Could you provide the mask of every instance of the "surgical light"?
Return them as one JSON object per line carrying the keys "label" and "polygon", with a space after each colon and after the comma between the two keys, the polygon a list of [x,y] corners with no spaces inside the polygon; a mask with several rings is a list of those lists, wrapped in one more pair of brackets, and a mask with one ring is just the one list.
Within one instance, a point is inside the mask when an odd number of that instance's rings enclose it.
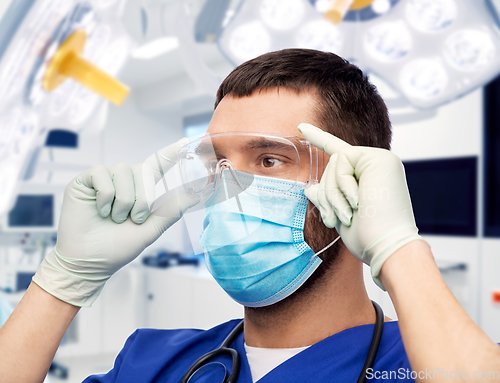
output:
{"label": "surgical light", "polygon": [[260,11],[260,16],[266,25],[273,29],[284,31],[285,30],[289,30],[297,26],[304,16],[304,4],[302,0],[265,0],[261,2]]}
{"label": "surgical light", "polygon": [[84,52],[84,56],[88,59],[93,61],[99,58],[107,47],[111,34],[111,27],[108,25],[100,25],[94,29],[93,38],[88,41],[85,47]]}
{"label": "surgical light", "polygon": [[[0,198],[0,216],[12,206],[19,181],[25,177],[33,150],[43,144],[47,127],[62,126],[69,130],[80,131],[102,101],[99,96],[66,78],[71,77],[116,101],[116,88],[103,89],[103,84],[118,84],[113,78],[123,65],[133,44],[121,23],[121,11],[124,0],[15,0],[7,10],[0,23]],[[107,73],[98,68],[101,62],[106,67]]]}
{"label": "surgical light", "polygon": [[[233,17],[221,33],[218,42],[221,51],[236,65],[265,52],[294,47],[309,48],[333,52],[357,64],[369,73],[375,73],[401,94],[414,106],[421,108],[432,108],[453,100],[494,78],[500,71],[500,34],[488,0],[474,1],[440,0],[378,0],[372,1],[354,0],[342,23],[336,26],[323,17],[333,5],[332,0],[302,0],[304,11],[298,24],[299,12],[291,9],[299,9],[297,0],[290,1],[266,0],[243,0]],[[281,24],[291,14],[288,26]]]}
{"label": "surgical light", "polygon": [[[215,40],[220,50],[233,65],[237,65],[262,53],[296,47],[316,49],[333,52],[356,64],[369,75],[375,75],[402,98],[396,105],[408,104],[421,109],[432,109],[458,98],[489,82],[500,74],[500,32],[493,0],[341,0],[300,0],[304,10],[300,12],[299,0],[240,0],[235,7],[226,6],[221,14],[227,15],[231,12],[232,18],[226,18]],[[199,71],[191,70],[190,74],[197,84],[207,84],[199,78],[211,78],[213,83],[217,82],[218,76],[207,68],[200,59]],[[341,8],[339,3],[351,5],[338,26],[324,19],[329,10]],[[197,14],[198,21],[212,18],[211,8]],[[436,111],[429,110],[425,115],[429,116]],[[289,15],[288,24],[284,24],[287,18],[283,15]]]}
{"label": "surgical light", "polygon": [[52,116],[58,116],[65,112],[70,104],[72,104],[75,95],[79,88],[78,83],[74,82],[67,81],[58,88],[53,94],[50,101],[49,107],[49,111]]}
{"label": "surgical light", "polygon": [[133,51],[132,56],[133,58],[146,60],[154,58],[167,53],[176,49],[179,47],[179,39],[173,35],[168,37],[160,38],[152,41],[140,47]]}
{"label": "surgical light", "polygon": [[[467,1],[443,0],[355,0],[339,25],[335,25],[325,16],[332,8],[332,0],[300,0],[303,6],[303,13],[299,12],[299,0],[243,0],[232,18],[220,34],[217,42],[220,49],[233,64],[238,65],[247,60],[266,52],[295,47],[308,48],[333,52],[359,65],[365,72],[377,74],[411,104],[419,108],[433,108],[459,97],[491,80],[500,73],[500,32],[495,18],[492,14],[490,0]],[[284,25],[288,17],[289,23]]]}
{"label": "surgical light", "polygon": [[12,137],[14,136],[16,127],[18,126],[21,118],[20,110],[16,109],[9,112],[0,117],[0,161],[9,157],[8,152],[10,148],[12,141]]}
{"label": "surgical light", "polygon": [[457,16],[457,9],[454,0],[409,0],[406,9],[406,15],[411,25],[420,31],[425,32],[438,32],[443,30],[449,26],[454,21]]}
{"label": "surgical light", "polygon": [[391,2],[388,0],[375,0],[371,5],[372,10],[377,14],[381,15],[387,13],[391,8]]}
{"label": "surgical light", "polygon": [[340,50],[342,45],[342,37],[338,28],[331,23],[325,20],[317,20],[308,23],[299,29],[296,40],[298,47],[313,49],[324,51],[335,52]]}
{"label": "surgical light", "polygon": [[444,90],[448,82],[447,72],[443,65],[437,59],[419,59],[410,62],[402,69],[400,77],[401,84],[403,91],[407,96],[419,99],[431,99],[440,95]]}
{"label": "surgical light", "polygon": [[317,11],[323,14],[324,13],[331,7],[332,0],[317,0],[314,4],[315,7]]}
{"label": "surgical light", "polygon": [[99,98],[96,94],[89,90],[85,88],[80,87],[76,95],[69,111],[69,119],[72,124],[78,125],[87,120],[90,116],[94,110],[97,105]]}
{"label": "surgical light", "polygon": [[386,62],[392,62],[400,59],[406,56],[411,49],[412,41],[411,35],[404,23],[399,21],[395,22],[392,22],[377,24],[370,29],[368,31],[365,38],[365,48],[375,59]]}
{"label": "surgical light", "polygon": [[127,59],[129,55],[129,43],[127,37],[120,37],[109,44],[106,50],[102,54],[100,58],[96,60],[100,68],[110,73],[116,73]]}
{"label": "surgical light", "polygon": [[338,52],[344,45],[344,36],[336,26],[325,20],[307,0],[255,0],[242,2],[238,10],[221,34],[218,40],[218,44],[221,50],[231,62],[238,64],[264,53],[288,47],[298,47]]}
{"label": "surgical light", "polygon": [[6,60],[2,71],[0,71],[0,82],[2,85],[2,89],[0,89],[0,98],[5,101],[18,95],[23,85],[18,81],[16,81],[16,74],[26,66],[26,60],[29,55],[28,44],[27,39],[20,39],[18,46],[12,48],[12,53]]}
{"label": "surgical light", "polygon": [[479,70],[492,63],[495,58],[495,46],[489,33],[478,30],[461,30],[449,36],[444,45],[444,55],[450,64],[456,68],[463,71],[472,72]]}
{"label": "surgical light", "polygon": [[238,27],[233,31],[229,41],[229,47],[235,57],[242,62],[255,57],[268,51],[270,47],[270,37],[267,30],[260,21],[255,21],[250,23],[244,24]]}
{"label": "surgical light", "polygon": [[118,0],[95,0],[93,1],[96,7],[103,9],[107,8],[114,4]]}
{"label": "surgical light", "polygon": [[12,152],[15,156],[22,157],[28,154],[28,152],[31,148],[31,143],[37,130],[37,120],[36,115],[32,114],[23,117],[22,123],[19,130],[18,128],[14,134],[14,139],[12,143]]}

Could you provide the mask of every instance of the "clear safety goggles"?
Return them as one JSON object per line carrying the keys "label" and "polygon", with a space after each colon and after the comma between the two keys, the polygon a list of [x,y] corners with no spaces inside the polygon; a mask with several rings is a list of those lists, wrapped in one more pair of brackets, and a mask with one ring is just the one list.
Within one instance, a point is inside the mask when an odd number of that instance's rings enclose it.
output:
{"label": "clear safety goggles", "polygon": [[[318,181],[319,173],[319,167],[323,162],[322,152],[301,137],[288,136],[267,133],[225,132],[227,133],[208,134],[191,142],[180,149],[178,157],[179,172],[185,190],[188,195],[204,199],[210,197],[219,185],[223,171],[228,170],[243,191],[250,185],[253,176],[268,177],[292,181],[291,188],[298,184],[305,187]],[[241,173],[247,177],[240,177]]]}
{"label": "clear safety goggles", "polygon": [[[157,183],[157,192],[153,210],[168,202],[174,194],[185,193],[192,197],[199,199],[199,202],[184,213],[183,218],[187,229],[189,241],[194,253],[203,253],[204,247],[201,242],[201,235],[207,224],[207,213],[219,208],[223,205],[231,210],[222,212],[226,221],[230,220],[234,242],[247,238],[252,241],[258,240],[251,236],[261,225],[261,217],[268,214],[285,219],[294,213],[293,209],[285,209],[278,201],[287,199],[287,194],[295,193],[311,184],[317,183],[326,160],[323,153],[303,138],[278,134],[246,132],[224,132],[226,133],[208,134],[197,138],[181,148],[178,154],[176,166],[162,176],[163,182]],[[267,185],[279,184],[280,187],[271,186],[273,193],[271,198]]]}

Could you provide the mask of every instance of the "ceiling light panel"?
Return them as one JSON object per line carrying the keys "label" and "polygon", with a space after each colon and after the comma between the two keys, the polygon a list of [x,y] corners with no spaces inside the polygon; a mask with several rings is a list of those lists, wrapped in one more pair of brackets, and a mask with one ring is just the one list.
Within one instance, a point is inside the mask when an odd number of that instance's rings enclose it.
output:
{"label": "ceiling light panel", "polygon": [[498,27],[486,0],[375,0],[371,5],[359,10],[349,11],[340,25],[336,26],[324,19],[322,13],[328,8],[329,0],[244,0],[236,11],[234,16],[222,33],[218,42],[222,52],[236,65],[265,52],[294,47],[301,47],[333,52],[355,63],[366,72],[371,72],[382,78],[403,95],[413,105],[420,108],[430,108],[439,106],[463,95],[493,79],[500,71],[500,37]]}
{"label": "ceiling light panel", "polygon": [[350,55],[345,48],[350,39],[342,33],[340,29],[324,19],[321,15],[308,0],[252,0],[242,2],[231,20],[223,31],[218,41],[219,46],[224,55],[234,64],[238,65],[247,60],[266,52],[273,51],[289,47],[298,47],[330,51],[343,55]]}
{"label": "ceiling light panel", "polygon": [[374,73],[383,78],[406,97],[415,106],[421,108],[433,108],[451,101],[490,81],[500,73],[500,37],[498,27],[485,1],[461,0],[401,0],[384,16],[358,24],[357,35],[363,37],[363,49],[359,49],[355,59],[359,61],[365,71]]}
{"label": "ceiling light panel", "polygon": [[267,26],[273,29],[285,31],[285,30],[289,30],[297,26],[303,18],[305,13],[305,3],[301,0],[267,0],[261,2],[259,9],[261,18]]}
{"label": "ceiling light panel", "polygon": [[444,30],[453,23],[457,16],[457,6],[454,0],[407,0],[405,6],[406,18],[413,27],[422,32],[429,33],[439,32]]}

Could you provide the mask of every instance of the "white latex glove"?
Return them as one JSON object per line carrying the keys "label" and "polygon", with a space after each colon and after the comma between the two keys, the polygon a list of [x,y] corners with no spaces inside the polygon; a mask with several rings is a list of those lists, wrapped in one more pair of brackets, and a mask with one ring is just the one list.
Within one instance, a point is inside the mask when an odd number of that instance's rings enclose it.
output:
{"label": "white latex glove", "polygon": [[190,141],[185,138],[163,149],[142,163],[131,167],[122,163],[116,164],[107,168],[101,165],[91,168],[72,180],[65,190],[56,246],[45,258],[33,278],[35,283],[54,296],[75,306],[90,306],[97,298],[107,280],[119,269],[133,260],[148,246],[180,218],[185,210],[198,202],[183,193],[173,198],[151,214],[151,206],[155,199],[155,185],[175,163],[179,149]]}
{"label": "white latex glove", "polygon": [[372,276],[377,285],[383,289],[382,284],[378,277],[383,264],[393,253],[406,244],[417,239],[422,239],[418,234],[406,181],[404,168],[399,158],[389,151],[384,149],[368,147],[352,146],[340,139],[310,124],[299,124],[299,130],[306,140],[329,155],[330,160],[319,183],[306,189],[305,194],[320,211],[323,221],[328,228],[336,228],[349,251],[359,259],[371,267]]}

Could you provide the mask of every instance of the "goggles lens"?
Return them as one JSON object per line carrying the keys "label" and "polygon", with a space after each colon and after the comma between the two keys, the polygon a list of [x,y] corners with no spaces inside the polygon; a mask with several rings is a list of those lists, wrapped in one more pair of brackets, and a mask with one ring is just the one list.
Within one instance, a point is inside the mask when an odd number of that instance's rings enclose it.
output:
{"label": "goggles lens", "polygon": [[[234,133],[232,134],[222,134],[208,135],[192,142],[181,149],[179,153],[179,169],[183,185],[188,194],[203,197],[211,195],[217,186],[217,182],[223,170],[228,168],[251,175],[283,179],[295,182],[302,182],[306,184],[317,177],[318,159],[317,149],[312,147],[307,141],[298,137],[285,137],[274,135],[247,133]],[[240,182],[242,189],[247,182]]]}
{"label": "goggles lens", "polygon": [[[287,220],[293,212],[293,206],[288,207],[283,205],[283,198],[290,192],[296,192],[319,179],[318,169],[322,168],[324,160],[322,153],[301,137],[286,136],[265,133],[227,132],[203,136],[180,148],[177,160],[177,166],[171,168],[165,175],[161,174],[162,182],[157,184],[156,197],[152,211],[171,200],[173,195],[184,192],[200,201],[184,213],[184,219],[194,253],[201,253],[206,249],[213,250],[223,247],[229,252],[233,252],[225,237],[219,243],[217,235],[202,235],[208,226],[210,230],[218,230],[215,216],[231,223],[231,242],[244,246],[252,246],[262,239],[255,234],[262,223],[261,216],[272,216],[274,220]],[[244,238],[248,238],[248,243],[240,243]]]}

